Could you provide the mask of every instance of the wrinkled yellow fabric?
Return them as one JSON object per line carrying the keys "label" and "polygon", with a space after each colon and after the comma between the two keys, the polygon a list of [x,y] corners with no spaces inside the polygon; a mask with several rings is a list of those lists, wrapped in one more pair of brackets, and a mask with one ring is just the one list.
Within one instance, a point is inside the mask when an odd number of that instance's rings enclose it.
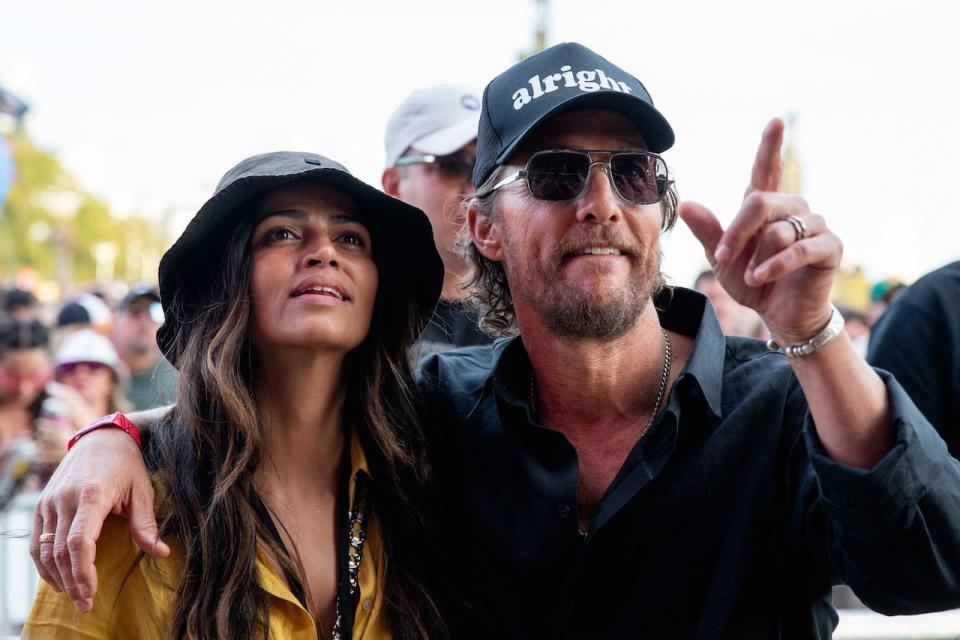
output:
{"label": "wrinkled yellow fabric", "polygon": [[[98,589],[91,612],[78,614],[66,593],[57,594],[45,583],[41,583],[22,635],[31,640],[83,640],[106,639],[166,640],[174,601],[174,588],[183,569],[183,548],[175,541],[170,541],[171,555],[164,559],[145,558],[137,563],[138,549],[129,534],[126,520],[111,515],[105,523],[98,541],[96,562]],[[355,616],[353,638],[357,640],[391,640],[391,636],[384,599],[384,573],[386,561],[382,536],[376,519],[371,511],[368,515],[366,540],[363,547],[359,572],[360,597]],[[317,638],[314,622],[263,553],[258,551],[256,562],[261,584],[269,596],[269,637],[279,640],[312,640]],[[348,498],[353,505],[355,481],[358,473],[369,473],[363,451],[355,435],[351,440],[352,472]]]}

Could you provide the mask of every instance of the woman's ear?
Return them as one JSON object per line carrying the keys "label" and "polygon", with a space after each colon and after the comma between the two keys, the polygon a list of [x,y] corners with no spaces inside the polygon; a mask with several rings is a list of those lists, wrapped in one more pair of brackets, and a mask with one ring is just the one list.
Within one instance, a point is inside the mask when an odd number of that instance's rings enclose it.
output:
{"label": "woman's ear", "polygon": [[467,213],[467,224],[474,244],[482,256],[490,260],[498,262],[502,260],[502,250],[499,226],[492,221],[492,216],[481,215],[472,206]]}

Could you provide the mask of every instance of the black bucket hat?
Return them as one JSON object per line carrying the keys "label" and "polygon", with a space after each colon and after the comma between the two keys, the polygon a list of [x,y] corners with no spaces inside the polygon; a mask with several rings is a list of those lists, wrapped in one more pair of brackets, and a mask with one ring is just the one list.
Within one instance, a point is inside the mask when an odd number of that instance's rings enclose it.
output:
{"label": "black bucket hat", "polygon": [[650,151],[660,153],[674,144],[674,132],[664,116],[654,107],[652,98],[642,83],[632,75],[581,44],[575,43],[561,43],[519,62],[492,80],[487,86],[483,95],[477,142],[477,159],[473,175],[473,185],[478,190],[489,178],[493,171],[510,157],[522,141],[539,125],[548,119],[567,111],[593,107],[618,111],[631,120],[643,135]]}
{"label": "black bucket hat", "polygon": [[[290,183],[305,180],[314,181],[334,188],[351,198],[360,209],[373,241],[373,257],[379,272],[377,314],[387,314],[387,318],[375,322],[375,326],[392,334],[387,339],[399,339],[410,318],[416,318],[424,325],[433,313],[442,288],[444,268],[434,242],[430,221],[421,210],[388,195],[356,178],[341,164],[314,153],[280,151],[258,155],[243,160],[224,175],[211,198],[202,206],[176,242],[162,257],[159,268],[159,291],[166,322],[158,329],[157,342],[165,357],[176,366],[181,354],[175,337],[180,326],[191,321],[206,302],[198,298],[204,279],[196,275],[220,264],[228,237],[239,222],[253,214],[252,201],[265,192]],[[170,308],[175,298],[179,301],[176,314]]]}

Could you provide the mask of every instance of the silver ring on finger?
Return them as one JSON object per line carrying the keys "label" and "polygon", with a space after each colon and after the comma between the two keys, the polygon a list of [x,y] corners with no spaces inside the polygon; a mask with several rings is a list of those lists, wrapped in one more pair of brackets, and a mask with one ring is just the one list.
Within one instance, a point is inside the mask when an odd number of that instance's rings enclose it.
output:
{"label": "silver ring on finger", "polygon": [[793,227],[795,234],[794,242],[798,242],[806,237],[807,233],[807,227],[803,220],[797,216],[793,215],[783,218]]}

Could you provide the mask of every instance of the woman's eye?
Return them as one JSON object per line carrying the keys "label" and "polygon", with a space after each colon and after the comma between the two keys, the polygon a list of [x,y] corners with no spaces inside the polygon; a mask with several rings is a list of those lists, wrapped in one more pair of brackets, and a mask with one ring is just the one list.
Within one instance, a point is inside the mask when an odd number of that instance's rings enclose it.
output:
{"label": "woman's eye", "polygon": [[347,232],[341,236],[342,241],[351,244],[361,247],[365,246],[365,242],[363,237],[361,234],[353,232]]}
{"label": "woman's eye", "polygon": [[296,238],[296,234],[289,228],[280,227],[272,230],[267,234],[267,241],[280,241],[294,239]]}

